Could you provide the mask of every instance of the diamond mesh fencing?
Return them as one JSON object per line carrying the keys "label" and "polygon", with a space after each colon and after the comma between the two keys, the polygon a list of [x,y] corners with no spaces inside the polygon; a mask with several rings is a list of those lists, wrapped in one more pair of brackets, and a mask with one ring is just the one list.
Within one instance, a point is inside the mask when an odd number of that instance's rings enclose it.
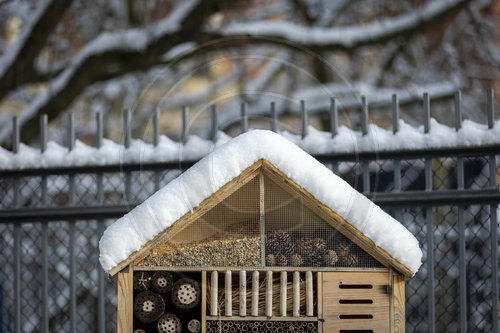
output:
{"label": "diamond mesh fencing", "polygon": [[[42,300],[47,299],[48,329],[54,332],[75,330],[81,332],[116,331],[116,281],[108,279],[100,267],[98,243],[103,228],[110,224],[112,220],[78,220],[28,223],[10,222],[0,224],[0,332],[15,332],[16,310],[20,310],[19,324],[22,332],[40,331],[44,316]],[[412,205],[401,207],[382,207],[402,222],[417,238],[424,254],[422,267],[414,277],[406,282],[406,326],[408,332],[428,332],[432,321],[437,332],[451,332],[460,330],[460,278],[461,274],[459,245],[460,235],[458,205],[446,206],[434,205],[431,210],[432,230],[427,230],[428,208]],[[0,176],[0,210],[24,210],[30,208],[85,207],[115,205],[134,205],[146,199],[181,173],[180,169],[166,169],[154,171],[106,172],[98,173],[91,171],[76,174]],[[491,236],[500,232],[490,228],[492,212],[489,204],[462,206],[465,229],[466,312],[468,329],[474,332],[492,332],[495,303],[493,278],[495,263],[491,259],[492,253]],[[367,162],[331,161],[328,166],[359,191],[363,190],[363,182],[368,171],[371,192],[390,192],[394,190],[394,159]],[[432,191],[457,190],[458,157],[433,157],[431,165]],[[480,190],[489,187],[490,175],[488,157],[463,157],[464,189]],[[402,192],[425,190],[425,158],[400,160],[400,186]],[[434,281],[433,300],[430,299],[429,250],[433,254]],[[47,235],[47,268],[43,263],[44,227]],[[316,230],[298,230],[313,240]],[[435,246],[429,249],[426,242],[431,234]],[[435,306],[434,318],[430,319],[430,301]],[[48,278],[45,295],[43,280],[45,269]],[[247,206],[253,209],[257,203],[246,201]],[[233,203],[239,205],[246,199],[240,198]],[[232,232],[227,221],[225,232]],[[265,204],[279,206],[278,202],[269,202]],[[268,232],[278,232],[279,228],[271,228]],[[317,266],[309,261],[306,266]],[[104,307],[98,305],[104,299]],[[20,278],[16,283],[16,273]]]}

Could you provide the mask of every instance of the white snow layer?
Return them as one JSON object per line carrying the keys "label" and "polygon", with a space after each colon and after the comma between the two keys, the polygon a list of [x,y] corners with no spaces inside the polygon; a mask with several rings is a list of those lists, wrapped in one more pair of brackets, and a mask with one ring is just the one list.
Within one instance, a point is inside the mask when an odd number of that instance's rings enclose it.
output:
{"label": "white snow layer", "polygon": [[[426,149],[460,147],[471,147],[483,145],[500,144],[500,120],[496,121],[492,130],[485,125],[468,120],[463,121],[462,128],[458,131],[439,123],[431,118],[430,132],[426,134],[422,125],[418,128],[413,127],[401,120],[399,126],[399,132],[394,135],[392,131],[381,128],[373,124],[369,125],[368,134],[364,136],[359,131],[354,131],[344,126],[339,127],[337,135],[332,139],[330,132],[323,132],[309,126],[307,136],[303,139],[298,135],[294,135],[285,131],[280,134],[311,154],[352,153],[366,151],[388,151],[402,149]],[[92,147],[78,141],[72,151],[54,142],[49,142],[47,149],[42,153],[37,149],[21,144],[17,155],[0,147],[0,170],[94,165],[105,165],[125,163],[173,162],[183,160],[197,160],[208,154],[213,148],[222,144],[230,139],[225,133],[219,132],[215,143],[192,134],[184,145],[174,141],[165,136],[161,136],[159,143],[156,147],[141,140],[133,140],[129,148],[105,139],[101,148]]]}
{"label": "white snow layer", "polygon": [[337,213],[362,233],[416,274],[421,264],[422,253],[417,240],[405,227],[364,196],[355,190],[351,186],[293,143],[279,135],[267,130],[254,130],[234,138],[211,153],[134,209],[107,228],[100,241],[100,261],[103,268],[108,271],[139,249],[156,235],[196,207],[205,199],[214,193],[259,159],[267,160],[320,201]]}

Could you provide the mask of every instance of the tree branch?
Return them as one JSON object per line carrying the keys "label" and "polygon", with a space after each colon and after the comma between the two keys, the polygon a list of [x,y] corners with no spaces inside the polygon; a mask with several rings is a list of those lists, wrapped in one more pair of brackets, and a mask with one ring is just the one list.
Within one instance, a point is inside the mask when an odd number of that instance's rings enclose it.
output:
{"label": "tree branch", "polygon": [[[151,25],[145,29],[132,29],[120,32],[110,33],[104,33],[88,44],[68,66],[65,70],[49,83],[47,91],[35,99],[20,116],[20,123],[30,131],[23,131],[21,138],[23,142],[29,142],[39,136],[38,117],[47,113],[49,121],[70,105],[79,94],[88,86],[94,83],[122,75],[129,72],[147,69],[157,64],[166,52],[183,43],[187,40],[195,40],[199,29],[203,25],[199,24],[212,13],[218,10],[218,6],[209,6],[208,1],[190,0],[180,3],[167,18]],[[5,128],[0,131],[0,141],[5,141],[11,128]]]}
{"label": "tree branch", "polygon": [[288,46],[318,50],[342,50],[349,51],[364,46],[384,43],[396,37],[407,37],[420,32],[449,16],[453,15],[472,0],[434,0],[427,3],[420,10],[389,19],[375,22],[366,25],[337,28],[304,27],[288,22],[279,22],[267,21],[240,23],[236,23],[218,31],[212,31],[212,38],[246,39],[250,42],[257,43],[275,43]]}
{"label": "tree branch", "polygon": [[34,61],[46,43],[49,35],[57,25],[72,1],[73,0],[48,0],[39,7],[34,15],[34,20],[27,23],[16,45],[9,49],[6,53],[0,60],[0,101],[9,92],[24,84],[34,82],[45,77],[37,72],[34,68]]}

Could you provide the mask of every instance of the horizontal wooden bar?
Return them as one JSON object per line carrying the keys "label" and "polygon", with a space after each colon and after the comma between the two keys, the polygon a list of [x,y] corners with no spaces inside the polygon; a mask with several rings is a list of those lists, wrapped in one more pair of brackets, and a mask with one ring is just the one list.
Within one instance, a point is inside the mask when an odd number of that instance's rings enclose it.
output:
{"label": "horizontal wooden bar", "polygon": [[291,322],[292,321],[296,321],[313,322],[319,319],[316,317],[295,317],[289,316],[285,317],[277,316],[270,317],[262,316],[248,316],[244,317],[234,316],[207,316],[205,320],[230,321],[287,321]]}

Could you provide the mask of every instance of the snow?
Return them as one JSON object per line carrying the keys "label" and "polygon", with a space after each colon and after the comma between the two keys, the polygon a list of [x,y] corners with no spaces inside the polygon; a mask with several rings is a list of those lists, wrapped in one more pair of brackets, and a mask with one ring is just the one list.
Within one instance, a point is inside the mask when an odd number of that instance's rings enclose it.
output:
{"label": "snow", "polygon": [[262,21],[238,23],[234,23],[222,30],[223,34],[228,35],[236,35],[241,34],[253,36],[258,36],[279,37],[285,39],[289,42],[294,42],[309,45],[342,45],[346,47],[350,47],[359,43],[364,43],[374,40],[378,40],[386,36],[390,36],[418,26],[424,22],[446,11],[455,6],[463,0],[437,0],[427,2],[420,10],[411,12],[394,18],[390,18],[374,22],[369,24],[344,28],[305,27],[294,23],[281,21]]}
{"label": "snow", "polygon": [[321,202],[344,218],[352,225],[413,272],[416,273],[421,264],[422,253],[415,237],[397,221],[308,154],[290,141],[275,133],[264,130],[254,130],[234,138],[211,153],[134,209],[107,228],[99,242],[101,266],[108,271],[139,249],[156,235],[196,207],[204,200],[238,175],[248,167],[260,159],[264,159],[268,161]]}
{"label": "snow", "polygon": [[[459,131],[439,123],[432,118],[430,124],[430,132],[426,134],[423,127],[412,127],[401,119],[399,123],[400,131],[393,135],[392,130],[383,129],[373,124],[369,124],[368,133],[364,136],[359,132],[343,126],[338,127],[338,133],[333,139],[330,132],[320,131],[311,126],[308,127],[308,135],[303,139],[299,136],[282,130],[279,134],[310,154],[319,155],[323,154],[350,153],[370,151],[385,151],[469,147],[500,144],[500,120],[496,121],[493,129],[488,129],[486,125],[476,123],[469,120],[464,120]],[[165,136],[161,136],[157,147],[141,140],[132,140],[130,147],[126,148],[110,140],[104,139],[101,148],[90,147],[77,139],[72,152],[55,142],[49,142],[46,150],[43,154],[37,149],[21,144],[17,155],[1,147],[0,152],[0,170],[80,166],[90,165],[94,166],[127,163],[141,163],[187,161],[197,160],[207,155],[216,147],[221,145],[230,139],[225,133],[219,132],[215,142],[194,135],[190,136],[185,144],[176,142]]]}

